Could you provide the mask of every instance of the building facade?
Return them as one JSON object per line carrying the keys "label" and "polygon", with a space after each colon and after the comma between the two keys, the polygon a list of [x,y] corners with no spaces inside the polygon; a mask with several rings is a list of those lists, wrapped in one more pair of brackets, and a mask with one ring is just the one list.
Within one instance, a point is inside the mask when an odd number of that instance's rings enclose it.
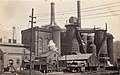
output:
{"label": "building facade", "polygon": [[57,71],[58,69],[58,63],[59,53],[55,51],[49,50],[51,51],[44,52],[41,54],[39,54],[41,55],[35,58],[35,59],[40,61],[36,63],[35,61],[34,68],[34,69],[39,70],[43,72],[45,71],[46,72]]}
{"label": "building facade", "polygon": [[[32,41],[33,39],[32,44],[32,50],[35,54],[37,56],[40,54],[38,53],[49,51],[48,46],[49,41],[52,39],[52,34],[50,29],[41,28],[37,27],[34,27],[33,30]],[[30,41],[31,33],[31,29],[26,29],[28,30],[23,30],[22,33],[22,44],[25,44],[30,46]]]}
{"label": "building facade", "polygon": [[59,65],[60,69],[66,69],[70,71],[71,72],[73,72],[74,69],[76,72],[80,72],[83,71],[83,67],[85,72],[86,69],[86,71],[89,70],[89,71],[92,70],[97,70],[99,66],[99,61],[97,57],[93,54],[79,54],[75,55],[65,55],[60,58],[59,59]]}
{"label": "building facade", "polygon": [[2,65],[1,67],[0,65],[2,72],[4,68],[4,72],[6,68],[9,67],[10,67],[10,63],[12,60],[12,66],[14,67],[14,71],[19,69],[19,71],[22,66],[23,60],[25,59],[29,61],[30,59],[30,52],[27,48],[29,47],[22,44],[10,43],[0,43],[0,58],[1,56],[0,62]]}

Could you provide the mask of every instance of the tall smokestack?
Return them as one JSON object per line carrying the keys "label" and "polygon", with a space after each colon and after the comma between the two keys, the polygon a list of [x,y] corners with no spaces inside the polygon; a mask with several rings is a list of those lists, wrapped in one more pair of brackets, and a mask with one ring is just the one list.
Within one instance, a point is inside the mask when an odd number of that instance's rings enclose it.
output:
{"label": "tall smokestack", "polygon": [[78,23],[78,27],[82,28],[81,27],[81,17],[80,4],[80,0],[78,0],[77,3],[77,11]]}
{"label": "tall smokestack", "polygon": [[55,3],[51,2],[51,18],[50,23],[51,25],[55,25]]}

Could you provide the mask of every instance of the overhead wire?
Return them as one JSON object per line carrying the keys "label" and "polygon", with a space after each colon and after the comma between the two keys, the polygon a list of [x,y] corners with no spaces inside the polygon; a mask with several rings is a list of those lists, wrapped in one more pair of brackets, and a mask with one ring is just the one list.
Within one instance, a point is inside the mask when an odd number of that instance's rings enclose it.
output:
{"label": "overhead wire", "polygon": [[[83,10],[80,12],[85,12],[97,10],[102,10],[107,8],[111,8],[119,6],[120,4],[119,2],[116,2],[112,3],[101,5],[90,7],[80,9]],[[57,15],[63,15],[67,14],[76,13],[76,11],[74,10],[68,10],[70,11],[66,11],[56,12]],[[106,17],[113,16],[120,15],[120,14],[114,14],[116,15],[111,15],[97,16],[85,18],[81,18],[84,19],[88,19],[97,18]],[[110,12],[103,12],[101,13],[95,13],[86,15],[82,15],[82,17],[85,16],[90,16],[103,14],[110,13]],[[51,14],[49,13],[45,13],[41,14],[37,14],[39,17],[40,15],[46,17],[44,16],[48,17],[46,16]],[[64,21],[62,20],[67,21],[62,18],[56,18],[57,22],[58,20],[61,21],[59,20]],[[51,19],[37,19],[40,21],[46,21]],[[120,10],[114,10],[112,11],[111,12],[117,12],[120,11]],[[114,4],[119,4],[117,5],[113,5]],[[108,5],[112,5],[112,6],[108,6]],[[67,13],[62,13],[65,12]],[[97,8],[96,9],[96,7],[97,7]],[[99,8],[98,9],[98,7],[99,7]],[[92,9],[91,10],[91,8],[92,8]],[[87,9],[89,10],[86,10]],[[65,17],[64,16],[64,18],[65,18]],[[67,18],[67,17],[66,16],[66,18]]]}
{"label": "overhead wire", "polygon": [[83,18],[81,19],[87,19],[98,18],[105,17],[116,16],[120,15],[120,14],[113,14],[115,15],[112,14],[110,15],[98,16],[93,17]]}
{"label": "overhead wire", "polygon": [[[116,5],[105,7],[102,6],[104,6],[114,4],[120,4],[119,2],[113,2],[115,3],[111,3],[102,5],[90,7],[84,8],[81,9],[83,13],[84,12],[90,11],[103,9],[113,7],[119,6],[120,5]],[[56,12],[57,14],[60,13],[66,12],[66,14],[69,14],[71,11],[71,13],[75,13],[77,11],[75,10],[67,10],[69,11],[64,11]],[[43,13],[41,14],[35,14],[38,15],[49,15],[51,13]],[[102,7],[104,8],[96,8],[97,7]],[[95,9],[91,9],[91,8],[95,8]],[[90,10],[85,10],[88,9]],[[85,11],[83,11],[83,10],[84,10]]]}
{"label": "overhead wire", "polygon": [[[97,13],[96,13],[85,15],[82,16],[89,16],[102,14],[110,13],[108,10],[107,12]],[[110,12],[116,12],[120,11],[120,10],[113,10]]]}
{"label": "overhead wire", "polygon": [[[102,10],[108,8],[120,6],[120,4],[118,5],[112,6],[101,8],[92,9],[84,11],[80,11],[82,12],[85,12],[97,10]],[[66,15],[74,13],[78,13],[76,11],[74,12],[70,12],[59,14],[55,14],[58,15]],[[40,16],[36,16],[39,17],[47,17],[47,15],[38,15]],[[49,13],[48,16],[50,15]],[[107,11],[107,13],[108,13],[108,12]]]}
{"label": "overhead wire", "polygon": [[[105,17],[116,16],[120,15],[120,14],[116,14],[112,15],[113,14],[110,15],[98,16],[85,18],[82,18],[82,20],[88,19],[99,18]],[[45,20],[41,20],[37,22],[48,22],[49,20],[50,19],[47,20],[46,18]],[[66,21],[66,19],[55,19],[58,21]]]}
{"label": "overhead wire", "polygon": [[[104,12],[100,13],[95,13],[86,15],[82,15],[82,17],[89,16],[99,15],[104,14],[111,13],[109,12]],[[120,11],[120,10],[115,10],[113,11],[110,12],[116,12]],[[40,20],[50,20],[48,19],[37,19]],[[62,19],[60,18],[54,18],[57,19]],[[63,17],[66,18],[68,17]]]}

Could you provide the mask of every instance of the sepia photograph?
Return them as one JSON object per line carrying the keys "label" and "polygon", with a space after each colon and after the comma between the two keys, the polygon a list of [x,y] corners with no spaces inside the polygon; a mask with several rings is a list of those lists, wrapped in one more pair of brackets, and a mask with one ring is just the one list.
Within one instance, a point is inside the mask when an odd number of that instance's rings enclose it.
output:
{"label": "sepia photograph", "polygon": [[0,75],[120,75],[120,0],[0,0]]}

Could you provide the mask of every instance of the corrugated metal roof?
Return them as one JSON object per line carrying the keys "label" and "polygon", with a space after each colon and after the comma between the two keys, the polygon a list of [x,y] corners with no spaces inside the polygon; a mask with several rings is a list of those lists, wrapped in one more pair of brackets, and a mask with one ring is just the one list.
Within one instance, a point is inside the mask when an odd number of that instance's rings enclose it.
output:
{"label": "corrugated metal roof", "polygon": [[49,51],[46,52],[42,53],[41,53],[39,57],[46,57],[53,53],[54,52],[58,53],[55,51],[51,51],[53,50]]}
{"label": "corrugated metal roof", "polygon": [[63,56],[58,60],[65,60],[65,58],[68,58],[66,60],[81,60],[90,59],[88,58],[94,54],[78,54],[76,55],[67,55],[65,56],[67,57]]}
{"label": "corrugated metal roof", "polygon": [[[4,46],[2,45],[2,46],[0,45],[0,50],[2,50],[3,53],[16,53],[16,54],[23,54],[24,53],[24,49],[26,54],[29,54],[31,52],[27,49],[23,47],[21,47],[22,46],[24,45],[16,44],[16,45],[20,45],[20,47],[18,46],[16,47],[17,46],[7,45],[7,46]],[[15,45],[15,44],[14,44]]]}

